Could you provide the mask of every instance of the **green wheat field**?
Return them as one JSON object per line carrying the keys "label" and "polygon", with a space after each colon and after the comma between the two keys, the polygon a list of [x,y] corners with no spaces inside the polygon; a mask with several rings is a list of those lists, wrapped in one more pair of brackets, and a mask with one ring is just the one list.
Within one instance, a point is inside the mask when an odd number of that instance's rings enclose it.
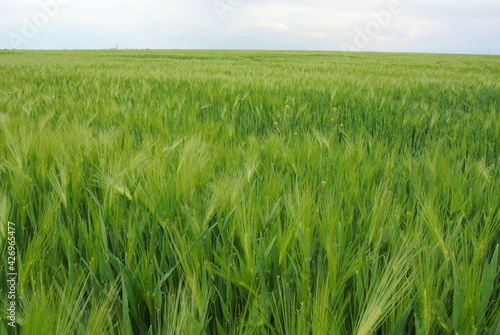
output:
{"label": "green wheat field", "polygon": [[[500,334],[500,56],[262,51],[0,51],[0,248],[2,256],[0,279],[1,334],[313,334]],[[9,236],[16,236],[16,327],[9,326],[8,270]],[[15,234],[8,231],[8,222],[15,223]]]}

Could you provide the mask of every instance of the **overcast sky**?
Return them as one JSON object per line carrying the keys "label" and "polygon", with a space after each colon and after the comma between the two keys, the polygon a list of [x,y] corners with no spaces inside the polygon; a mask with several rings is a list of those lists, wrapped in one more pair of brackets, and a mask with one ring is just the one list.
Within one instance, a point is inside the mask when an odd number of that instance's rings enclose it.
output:
{"label": "overcast sky", "polygon": [[96,49],[117,48],[184,49],[263,49],[306,50],[348,50],[410,52],[500,54],[500,0],[368,0],[344,1],[310,0],[306,1],[222,0],[51,0],[0,0],[0,49]]}

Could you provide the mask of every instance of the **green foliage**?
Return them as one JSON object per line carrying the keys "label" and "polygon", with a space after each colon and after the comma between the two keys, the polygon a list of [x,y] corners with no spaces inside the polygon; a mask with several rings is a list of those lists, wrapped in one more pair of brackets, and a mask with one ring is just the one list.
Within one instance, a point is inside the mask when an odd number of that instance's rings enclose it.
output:
{"label": "green foliage", "polygon": [[[500,137],[499,98],[500,57],[484,56],[301,52],[209,51],[56,51],[48,52],[6,52],[0,55],[0,251],[7,255],[6,220],[17,222],[19,328],[8,333],[30,334],[499,334],[500,328],[500,283],[499,258],[500,230]],[[0,309],[5,311],[8,301],[3,289],[7,272],[1,271]],[[7,332],[7,319],[2,315],[1,333]]]}

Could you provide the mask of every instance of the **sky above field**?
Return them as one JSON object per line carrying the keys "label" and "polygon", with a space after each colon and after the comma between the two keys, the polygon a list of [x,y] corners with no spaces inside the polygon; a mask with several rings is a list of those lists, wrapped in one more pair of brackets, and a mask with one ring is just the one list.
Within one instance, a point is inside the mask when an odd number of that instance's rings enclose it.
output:
{"label": "sky above field", "polygon": [[105,49],[109,48],[192,49],[258,49],[378,51],[448,53],[500,54],[500,0],[372,0],[344,1],[310,0],[306,1],[220,0],[85,0],[0,0],[0,49]]}

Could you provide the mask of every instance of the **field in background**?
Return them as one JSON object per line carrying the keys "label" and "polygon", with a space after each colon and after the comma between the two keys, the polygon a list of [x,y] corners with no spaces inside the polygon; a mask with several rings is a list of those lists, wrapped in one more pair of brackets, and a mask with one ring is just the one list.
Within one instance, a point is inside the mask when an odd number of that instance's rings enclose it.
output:
{"label": "field in background", "polygon": [[[7,254],[7,221],[15,221],[19,266],[17,333],[36,334],[495,334],[500,333],[500,286],[499,263],[500,224],[500,56],[295,52],[205,51],[142,51],[0,52],[0,247],[4,264]],[[7,327],[6,265],[1,263],[1,334]]]}

